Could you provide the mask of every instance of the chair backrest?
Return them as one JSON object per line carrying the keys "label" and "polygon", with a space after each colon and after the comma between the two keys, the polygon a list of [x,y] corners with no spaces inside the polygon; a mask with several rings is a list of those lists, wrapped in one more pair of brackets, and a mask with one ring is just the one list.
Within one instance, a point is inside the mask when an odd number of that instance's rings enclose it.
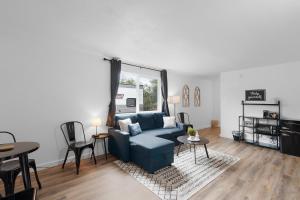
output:
{"label": "chair backrest", "polygon": [[16,140],[14,134],[11,133],[7,131],[0,131],[0,134],[5,134],[11,136],[11,138],[12,138],[14,143],[16,143]]}
{"label": "chair backrest", "polygon": [[60,127],[65,139],[67,144],[70,145],[72,143],[76,142],[76,133],[75,135],[76,124],[80,126],[78,127],[81,127],[83,136],[84,138],[85,143],[86,141],[85,133],[84,131],[83,124],[81,122],[77,121],[72,121],[68,122],[62,123]]}
{"label": "chair backrest", "polygon": [[189,115],[188,113],[183,112],[179,112],[178,114],[177,112],[177,116],[178,118],[180,123],[189,124],[190,124]]}

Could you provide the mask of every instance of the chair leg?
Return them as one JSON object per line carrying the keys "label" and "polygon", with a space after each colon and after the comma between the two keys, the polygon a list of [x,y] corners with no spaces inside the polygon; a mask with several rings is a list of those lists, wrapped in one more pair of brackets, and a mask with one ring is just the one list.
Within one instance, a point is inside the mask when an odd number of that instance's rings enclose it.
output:
{"label": "chair leg", "polygon": [[6,175],[7,176],[1,177],[1,178],[4,184],[5,191],[5,195],[7,196],[13,194],[14,194],[15,181],[20,171],[14,171],[16,172],[11,172]]}
{"label": "chair leg", "polygon": [[20,170],[18,170],[14,172],[11,179],[12,181],[12,185],[13,191],[14,193],[15,183],[17,178],[19,173],[20,173]]}
{"label": "chair leg", "polygon": [[94,146],[92,146],[92,155],[94,160],[95,166],[97,164],[94,151]]}
{"label": "chair leg", "polygon": [[[96,143],[96,139],[95,138],[93,143],[92,154],[93,152],[93,150],[95,147]],[[92,159],[93,155],[93,154],[92,155],[91,153],[90,159]]]}
{"label": "chair leg", "polygon": [[33,168],[35,175],[36,180],[38,184],[39,189],[41,189],[42,188],[41,183],[39,179],[37,171],[36,164],[34,161],[33,164],[32,162],[30,167]]}
{"label": "chair leg", "polygon": [[64,169],[66,161],[67,161],[67,159],[69,152],[69,148],[66,153],[64,161],[62,167],[62,169]]}
{"label": "chair leg", "polygon": [[78,176],[79,173],[80,165],[82,150],[80,149],[76,150],[75,149],[75,154],[76,168],[76,173]]}
{"label": "chair leg", "polygon": [[14,194],[14,188],[11,182],[11,180],[5,178],[3,179],[2,180],[4,184],[5,192],[5,196],[10,196],[8,195]]}

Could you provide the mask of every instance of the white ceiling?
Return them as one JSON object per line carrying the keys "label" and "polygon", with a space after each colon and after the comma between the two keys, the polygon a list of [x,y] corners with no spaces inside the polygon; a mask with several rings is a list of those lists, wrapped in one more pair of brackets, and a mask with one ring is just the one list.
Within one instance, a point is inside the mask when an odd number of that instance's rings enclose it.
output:
{"label": "white ceiling", "polygon": [[237,69],[270,65],[300,60],[300,0],[294,0],[162,0],[137,0],[133,1],[127,0],[51,0],[1,0],[0,5],[0,37],[13,37],[20,36],[24,39],[32,36],[55,41],[71,43],[80,47],[84,51],[90,51],[108,56],[114,56],[119,57],[126,61],[156,67],[160,67],[186,73],[204,75],[214,74],[219,72]]}

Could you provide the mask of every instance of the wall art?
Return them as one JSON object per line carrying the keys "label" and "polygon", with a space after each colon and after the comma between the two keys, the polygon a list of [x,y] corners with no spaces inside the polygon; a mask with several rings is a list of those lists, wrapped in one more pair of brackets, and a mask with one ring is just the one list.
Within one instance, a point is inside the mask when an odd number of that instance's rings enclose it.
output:
{"label": "wall art", "polygon": [[182,106],[185,107],[189,107],[190,104],[189,99],[189,87],[186,85],[184,85],[182,92]]}
{"label": "wall art", "polygon": [[197,85],[197,87],[195,87],[194,94],[194,106],[196,107],[200,107],[200,102],[201,104],[200,99],[200,89]]}

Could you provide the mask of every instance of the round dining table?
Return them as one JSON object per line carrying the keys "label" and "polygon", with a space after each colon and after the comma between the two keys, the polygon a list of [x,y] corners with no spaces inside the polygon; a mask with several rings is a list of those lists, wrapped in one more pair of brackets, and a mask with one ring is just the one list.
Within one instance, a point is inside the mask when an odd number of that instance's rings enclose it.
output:
{"label": "round dining table", "polygon": [[33,142],[15,142],[17,143],[3,144],[4,145],[12,145],[13,147],[13,149],[6,151],[0,152],[0,162],[11,159],[15,158],[19,158],[20,166],[22,174],[24,185],[25,189],[30,189],[31,187],[31,181],[29,168],[28,159],[28,154],[33,152],[37,150],[40,146],[39,143]]}

